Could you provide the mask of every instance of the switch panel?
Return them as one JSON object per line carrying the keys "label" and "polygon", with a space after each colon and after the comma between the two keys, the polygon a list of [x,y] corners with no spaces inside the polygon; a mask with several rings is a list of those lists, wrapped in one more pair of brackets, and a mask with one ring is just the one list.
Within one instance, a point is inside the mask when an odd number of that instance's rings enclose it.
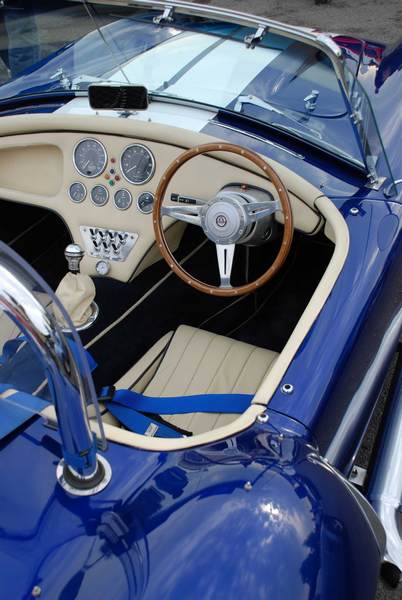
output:
{"label": "switch panel", "polygon": [[84,225],[80,226],[80,230],[87,254],[95,258],[107,259],[111,261],[115,261],[124,262],[139,237],[137,233],[116,230]]}

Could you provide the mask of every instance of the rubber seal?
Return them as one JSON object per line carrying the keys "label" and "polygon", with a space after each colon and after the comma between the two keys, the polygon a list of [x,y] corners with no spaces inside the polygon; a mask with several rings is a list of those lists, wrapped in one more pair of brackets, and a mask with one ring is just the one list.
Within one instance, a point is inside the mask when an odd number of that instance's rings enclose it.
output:
{"label": "rubber seal", "polygon": [[105,476],[105,469],[103,464],[99,461],[97,461],[97,468],[93,476],[89,478],[83,479],[79,477],[72,473],[67,464],[64,464],[63,472],[63,476],[67,484],[74,488],[78,490],[86,490],[91,489],[95,487],[102,482]]}

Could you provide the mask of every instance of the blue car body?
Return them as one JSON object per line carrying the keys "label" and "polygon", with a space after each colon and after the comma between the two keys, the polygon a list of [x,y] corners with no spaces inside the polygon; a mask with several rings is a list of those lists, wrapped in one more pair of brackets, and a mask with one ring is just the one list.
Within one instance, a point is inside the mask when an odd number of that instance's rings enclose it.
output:
{"label": "blue car body", "polygon": [[[341,212],[349,229],[351,245],[343,269],[328,299],[269,403],[267,423],[259,423],[227,440],[182,451],[149,452],[110,442],[106,453],[114,475],[106,490],[92,497],[71,497],[58,486],[53,473],[61,455],[60,436],[35,417],[0,443],[1,534],[0,539],[0,598],[31,598],[39,587],[41,599],[100,598],[242,598],[367,600],[374,597],[384,551],[384,540],[369,504],[347,481],[395,352],[401,332],[402,218],[402,185],[389,197],[380,189],[369,189],[361,173],[319,150],[265,126],[253,114],[246,119],[228,108],[220,110],[202,131],[228,142],[244,146],[284,165],[322,190]],[[402,178],[400,143],[402,128],[402,45],[383,58],[383,45],[343,38],[344,50],[373,105],[394,181]],[[59,67],[68,71],[74,47],[71,43],[1,88],[0,115],[56,111],[76,94],[54,88],[50,76]],[[138,25],[135,37],[124,20],[114,23],[113,38],[118,40],[119,50],[131,57],[146,43],[153,46],[171,35],[169,26],[154,31],[151,37],[146,25]],[[95,58],[91,75],[97,76],[98,40],[86,39],[88,58]],[[50,77],[48,86],[32,84],[38,67]],[[365,71],[364,62],[375,59],[379,68]],[[283,393],[283,384],[292,384],[292,394]],[[378,71],[386,60],[387,78]],[[13,95],[13,106],[4,98]]]}

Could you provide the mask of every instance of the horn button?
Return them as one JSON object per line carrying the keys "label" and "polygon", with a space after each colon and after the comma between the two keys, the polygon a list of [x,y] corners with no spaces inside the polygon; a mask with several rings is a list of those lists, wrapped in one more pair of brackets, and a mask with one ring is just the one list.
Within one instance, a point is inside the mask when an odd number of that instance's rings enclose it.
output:
{"label": "horn button", "polygon": [[230,244],[235,243],[247,234],[250,228],[246,224],[246,215],[242,208],[242,203],[236,198],[221,200],[218,199],[209,204],[201,216],[201,222],[205,235],[212,241],[219,244]]}

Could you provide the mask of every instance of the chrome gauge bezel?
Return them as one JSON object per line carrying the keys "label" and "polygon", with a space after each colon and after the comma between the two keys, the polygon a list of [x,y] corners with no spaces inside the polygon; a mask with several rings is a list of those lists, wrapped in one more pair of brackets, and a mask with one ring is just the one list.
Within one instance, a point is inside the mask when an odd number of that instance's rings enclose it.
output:
{"label": "chrome gauge bezel", "polygon": [[[123,211],[127,210],[131,207],[133,199],[131,192],[126,188],[121,188],[117,190],[116,190],[113,196],[113,201],[115,208],[116,208],[121,211]],[[121,192],[124,191],[128,193],[130,199],[128,204],[126,207],[122,208],[117,205],[116,200],[116,195],[120,192]]]}
{"label": "chrome gauge bezel", "polygon": [[[75,144],[73,152],[73,163],[76,170],[81,176],[88,178],[94,178],[99,176],[104,172],[108,162],[108,156],[106,148],[102,142],[95,138],[91,138],[87,137],[89,138],[84,138],[80,140]],[[86,175],[88,174],[82,172],[78,167],[76,161],[76,151],[79,145],[86,141],[92,141],[97,143],[102,148],[104,155],[104,162],[101,170],[97,173],[90,175]]]}
{"label": "chrome gauge bezel", "polygon": [[[155,196],[153,192],[151,192],[143,191],[145,192],[141,192],[137,197],[136,202],[137,210],[141,213],[147,215],[152,213],[153,211],[153,206],[155,198]],[[153,198],[153,202],[151,206],[151,209],[147,211],[145,211],[140,207],[139,202],[140,197],[145,194],[150,194]]]}
{"label": "chrome gauge bezel", "polygon": [[[101,184],[96,184],[96,185],[92,187],[89,194],[91,201],[94,205],[96,207],[100,208],[106,205],[109,200],[109,191],[107,187]],[[103,188],[106,192],[106,199],[104,203],[102,204],[98,204],[93,200],[92,195],[93,190],[98,187]]]}
{"label": "chrome gauge bezel", "polygon": [[[78,181],[73,181],[70,185],[68,189],[68,194],[70,199],[73,203],[78,204],[82,203],[86,198],[88,194],[87,188],[86,187],[82,182]],[[72,186],[77,184],[83,187],[85,193],[83,199],[78,201],[73,198],[70,191]]]}
{"label": "chrome gauge bezel", "polygon": [[[120,156],[120,160],[119,162],[120,166],[120,170],[125,180],[132,185],[143,185],[149,182],[152,178],[155,172],[156,162],[153,154],[151,150],[146,146],[142,144],[136,143],[135,144],[131,144],[124,148]],[[151,172],[149,176],[143,180],[136,182],[129,179],[124,172],[122,163],[122,159],[127,150],[131,148],[140,148],[145,149],[148,153],[151,159],[152,167]]]}

